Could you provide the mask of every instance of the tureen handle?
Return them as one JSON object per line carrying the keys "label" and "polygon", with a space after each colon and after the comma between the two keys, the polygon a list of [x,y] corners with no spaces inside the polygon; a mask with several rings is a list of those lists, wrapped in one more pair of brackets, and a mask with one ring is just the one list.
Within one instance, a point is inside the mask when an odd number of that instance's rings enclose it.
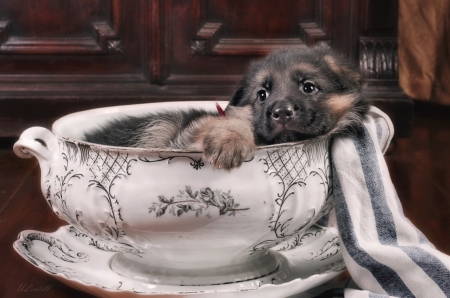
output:
{"label": "tureen handle", "polygon": [[49,174],[51,166],[54,160],[54,156],[58,153],[59,149],[56,137],[52,132],[45,128],[41,127],[31,127],[24,131],[21,135],[19,139],[14,145],[13,149],[16,155],[22,158],[30,158],[34,156],[38,159],[41,168],[42,178]]}

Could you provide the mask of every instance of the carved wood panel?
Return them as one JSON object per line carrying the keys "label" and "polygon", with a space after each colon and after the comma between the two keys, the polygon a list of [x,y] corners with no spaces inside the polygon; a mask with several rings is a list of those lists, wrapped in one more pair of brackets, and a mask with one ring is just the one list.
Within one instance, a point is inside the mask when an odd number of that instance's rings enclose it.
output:
{"label": "carved wood panel", "polygon": [[[134,0],[130,2],[119,0],[75,0],[71,1],[59,0],[0,0],[0,83],[6,84],[11,81],[24,84],[21,88],[26,88],[26,84],[38,81],[42,83],[71,82],[90,83],[96,81],[108,81],[103,76],[119,75],[126,81],[148,81],[148,77],[144,76],[149,65],[149,61],[143,53],[143,36],[151,27],[144,25],[147,21],[144,16],[150,5],[148,0]],[[118,78],[113,79],[117,82]]]}
{"label": "carved wood panel", "polygon": [[[275,6],[272,1],[220,1],[192,0],[192,29],[191,52],[194,55],[262,55],[281,47],[299,47],[312,46],[319,41],[328,43],[332,37],[330,29],[332,20],[331,8],[332,8],[331,0],[277,1]],[[253,11],[258,11],[258,15],[252,15]]]}
{"label": "carved wood panel", "polygon": [[[158,23],[162,30],[159,33],[160,39],[165,41],[161,51],[163,62],[157,68],[157,82],[161,84],[177,85],[182,84],[205,84],[211,81],[214,85],[223,84],[234,85],[246,70],[251,60],[283,47],[296,47],[300,48],[322,43],[328,45],[356,58],[358,42],[355,32],[358,19],[358,0],[342,0],[338,2],[330,0],[278,0],[242,1],[220,0],[168,0],[161,4],[161,16],[166,16]],[[352,13],[355,17],[349,18]]]}
{"label": "carved wood panel", "polygon": [[[120,7],[121,3],[119,0],[101,1],[24,1],[16,1],[5,3],[3,18],[14,16],[17,20],[6,20],[0,21],[0,53],[21,54],[77,54],[109,53],[122,52],[122,43],[117,34],[120,24]],[[78,22],[66,23],[73,19],[81,19],[84,18],[97,19],[89,24],[89,28],[84,28]],[[40,14],[33,14],[33,8],[43,10],[48,9],[52,17],[47,19],[39,18]],[[101,9],[106,6],[106,12],[103,19]],[[60,5],[53,6],[48,2],[53,2]],[[86,36],[83,31],[90,31]],[[44,31],[46,35],[40,37]],[[82,32],[76,32],[77,28]]]}
{"label": "carved wood panel", "polygon": [[397,55],[398,47],[398,43],[397,38],[383,38],[361,37],[360,40],[360,67],[367,81],[378,81],[389,80],[398,81],[398,59]]}

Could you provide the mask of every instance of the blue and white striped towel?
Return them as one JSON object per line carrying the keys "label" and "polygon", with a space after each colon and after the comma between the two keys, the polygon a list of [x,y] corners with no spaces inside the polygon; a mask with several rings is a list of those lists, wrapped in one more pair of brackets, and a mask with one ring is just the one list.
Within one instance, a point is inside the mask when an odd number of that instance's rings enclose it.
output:
{"label": "blue and white striped towel", "polygon": [[344,260],[352,278],[362,290],[344,289],[344,297],[428,297],[432,298],[450,297],[450,257],[438,251],[426,238],[404,215],[383,156],[393,135],[393,126],[388,116],[376,108],[371,108],[370,114],[362,131],[356,134],[335,138],[332,148],[332,164],[334,208]]}

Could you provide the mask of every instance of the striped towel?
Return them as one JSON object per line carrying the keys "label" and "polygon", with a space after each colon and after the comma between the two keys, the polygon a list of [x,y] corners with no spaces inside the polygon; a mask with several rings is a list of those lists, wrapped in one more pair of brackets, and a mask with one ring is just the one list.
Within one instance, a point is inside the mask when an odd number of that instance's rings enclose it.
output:
{"label": "striped towel", "polygon": [[362,130],[356,134],[335,138],[332,148],[332,161],[334,213],[329,219],[336,218],[345,263],[353,280],[363,290],[344,289],[344,297],[428,297],[432,298],[450,297],[450,257],[438,251],[414,225],[404,216],[401,205],[392,182],[383,156],[391,140],[393,133],[393,126],[388,116],[376,108],[371,108],[370,114]]}

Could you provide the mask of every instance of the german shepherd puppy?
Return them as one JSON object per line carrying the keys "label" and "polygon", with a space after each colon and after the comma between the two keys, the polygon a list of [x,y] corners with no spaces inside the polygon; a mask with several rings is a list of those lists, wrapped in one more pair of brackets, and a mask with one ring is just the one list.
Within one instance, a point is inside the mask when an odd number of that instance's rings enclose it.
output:
{"label": "german shepherd puppy", "polygon": [[362,125],[362,120],[369,108],[369,103],[361,93],[362,83],[360,72],[350,62],[323,46],[310,49],[286,49],[275,52],[252,64],[248,72],[238,86],[223,115],[202,110],[169,111],[138,117],[130,116],[114,120],[106,125],[86,134],[85,140],[94,143],[117,146],[153,148],[171,148],[203,151],[205,159],[213,164],[216,168],[231,169],[240,166],[248,154],[254,150],[256,146],[300,141],[327,134],[347,133],[351,128],[356,129]]}

